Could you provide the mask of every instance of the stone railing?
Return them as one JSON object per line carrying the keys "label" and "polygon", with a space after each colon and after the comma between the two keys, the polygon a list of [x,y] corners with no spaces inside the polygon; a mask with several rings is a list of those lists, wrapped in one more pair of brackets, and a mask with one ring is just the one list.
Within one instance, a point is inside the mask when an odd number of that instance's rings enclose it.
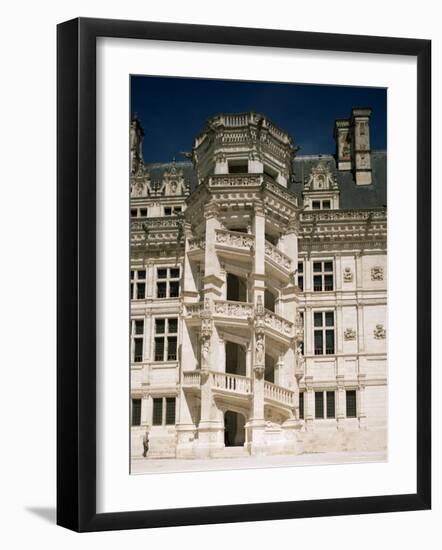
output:
{"label": "stone railing", "polygon": [[183,375],[183,386],[188,387],[199,387],[200,385],[200,371],[191,371],[185,372],[184,370]]}
{"label": "stone railing", "polygon": [[251,394],[251,382],[250,378],[243,376],[226,373],[218,372],[211,372],[211,376],[212,388],[224,390],[242,394]]}
{"label": "stone railing", "polygon": [[248,251],[250,251],[254,245],[255,240],[254,235],[249,234],[240,232],[217,229],[215,233],[215,240],[217,245],[231,247]]}
{"label": "stone railing", "polygon": [[220,174],[218,175],[213,175],[209,177],[208,182],[209,187],[257,187],[262,184],[264,179],[262,174]]}
{"label": "stone railing", "polygon": [[267,258],[274,261],[272,262],[283,268],[290,271],[292,270],[292,261],[290,257],[285,254],[272,244],[266,240],[265,245],[265,254]]}
{"label": "stone railing", "polygon": [[315,211],[305,211],[301,213],[301,222],[330,221],[338,221],[342,222],[349,221],[356,221],[387,220],[387,214],[386,209],[380,208],[378,209],[374,210],[337,210]]}
{"label": "stone railing", "polygon": [[294,323],[293,323],[266,309],[264,315],[264,322],[266,326],[286,336],[291,337],[294,335]]}
{"label": "stone railing", "polygon": [[218,300],[214,300],[214,317],[230,317],[236,319],[247,319],[253,317],[254,313],[254,308],[252,304],[245,302],[230,301]]}
{"label": "stone railing", "polygon": [[289,407],[293,407],[294,403],[294,391],[282,387],[267,381],[264,381],[264,398],[270,400],[274,402],[280,403]]}
{"label": "stone railing", "polygon": [[182,223],[180,219],[175,218],[171,217],[170,218],[158,217],[152,217],[142,220],[144,221],[131,221],[130,228],[131,232],[136,231],[147,231],[159,229],[159,230],[172,229],[176,229]]}
{"label": "stone railing", "polygon": [[204,309],[205,304],[202,302],[196,302],[194,303],[188,303],[184,304],[185,308],[185,314],[188,316],[199,316],[200,314]]}
{"label": "stone railing", "polygon": [[192,238],[188,240],[188,249],[189,251],[200,250],[204,250],[205,248],[205,240],[201,238]]}

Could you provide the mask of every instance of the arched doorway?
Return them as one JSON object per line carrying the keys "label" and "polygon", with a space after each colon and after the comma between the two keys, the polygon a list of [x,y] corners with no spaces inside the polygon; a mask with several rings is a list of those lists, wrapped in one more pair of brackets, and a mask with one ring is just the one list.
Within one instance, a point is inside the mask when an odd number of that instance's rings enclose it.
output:
{"label": "arched doorway", "polygon": [[224,437],[225,447],[239,446],[243,446],[245,441],[245,416],[230,410],[225,412],[224,419],[224,424],[225,428]]}

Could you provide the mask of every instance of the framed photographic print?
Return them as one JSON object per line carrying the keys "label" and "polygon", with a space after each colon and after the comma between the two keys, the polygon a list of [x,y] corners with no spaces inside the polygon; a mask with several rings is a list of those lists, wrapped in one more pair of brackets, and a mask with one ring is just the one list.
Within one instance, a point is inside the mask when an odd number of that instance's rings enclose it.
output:
{"label": "framed photographic print", "polygon": [[430,361],[430,41],[423,40],[78,18],[58,25],[58,524],[77,531],[90,531],[428,509],[430,505],[431,366]]}

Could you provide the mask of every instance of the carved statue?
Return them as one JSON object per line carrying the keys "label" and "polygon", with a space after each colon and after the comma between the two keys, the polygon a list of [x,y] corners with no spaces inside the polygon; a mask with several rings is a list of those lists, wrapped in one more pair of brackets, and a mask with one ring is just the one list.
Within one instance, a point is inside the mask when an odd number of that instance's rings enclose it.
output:
{"label": "carved statue", "polygon": [[256,365],[263,365],[264,363],[265,358],[264,339],[264,335],[260,334],[258,336],[257,334],[256,346],[255,351],[256,349],[255,360]]}

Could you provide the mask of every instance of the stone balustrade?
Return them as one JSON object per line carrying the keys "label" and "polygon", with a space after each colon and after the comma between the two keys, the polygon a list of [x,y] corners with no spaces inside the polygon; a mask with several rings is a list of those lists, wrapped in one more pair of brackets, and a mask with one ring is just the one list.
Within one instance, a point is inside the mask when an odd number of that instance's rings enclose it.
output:
{"label": "stone balustrade", "polygon": [[183,386],[186,387],[199,387],[200,385],[201,378],[200,377],[200,371],[184,371],[183,374]]}
{"label": "stone balustrade", "polygon": [[205,240],[201,238],[192,238],[188,240],[188,249],[189,251],[200,250],[204,250],[205,248]]}
{"label": "stone balustrade", "polygon": [[292,261],[290,257],[285,254],[272,244],[266,240],[265,245],[265,253],[266,257],[274,263],[283,268],[290,271],[292,270]]}
{"label": "stone balustrade", "polygon": [[244,250],[248,252],[254,247],[255,239],[254,235],[249,234],[235,231],[230,231],[222,229],[217,229],[215,233],[215,240],[217,245],[222,246],[231,247],[237,249]]}
{"label": "stone balustrade", "polygon": [[267,381],[264,381],[264,398],[290,407],[294,407],[294,392],[291,390],[277,385]]}
{"label": "stone balustrade", "polygon": [[293,323],[274,313],[266,309],[265,308],[264,317],[264,322],[266,326],[288,337],[292,337],[294,334],[294,323]]}
{"label": "stone balustrade", "polygon": [[209,187],[259,187],[263,183],[264,179],[263,174],[220,174],[218,175],[213,175],[209,177],[208,182]]}
{"label": "stone balustrade", "polygon": [[211,372],[212,388],[230,391],[235,393],[246,394],[251,394],[251,380],[247,377],[234,374],[219,372]]}
{"label": "stone balustrade", "polygon": [[237,319],[248,319],[253,317],[254,313],[254,305],[246,302],[229,301],[223,300],[214,300],[214,308],[213,312],[215,317],[229,317]]}

